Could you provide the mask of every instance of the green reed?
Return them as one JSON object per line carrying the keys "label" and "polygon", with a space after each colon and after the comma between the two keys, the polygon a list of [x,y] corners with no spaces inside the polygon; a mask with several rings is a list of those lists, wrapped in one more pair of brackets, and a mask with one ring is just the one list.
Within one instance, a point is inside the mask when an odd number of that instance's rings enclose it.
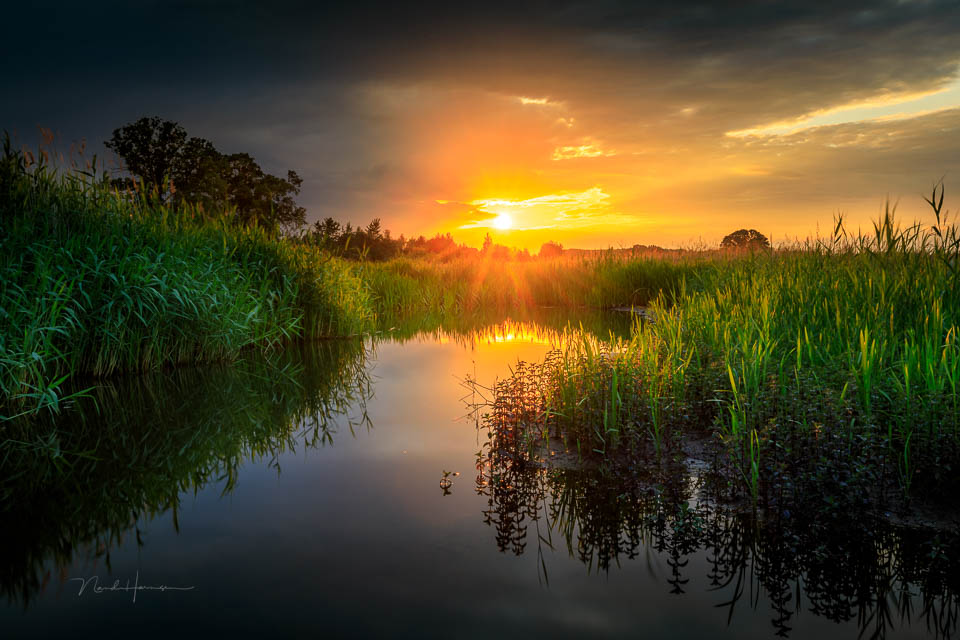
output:
{"label": "green reed", "polygon": [[287,241],[271,230],[235,226],[222,214],[211,215],[193,207],[171,208],[148,193],[121,193],[111,189],[104,178],[89,173],[57,171],[43,164],[33,166],[7,142],[0,164],[0,419],[58,409],[83,391],[64,398],[61,389],[67,379],[234,358],[249,347],[267,348],[298,336],[353,335],[372,326],[373,310],[369,294],[350,265]]}
{"label": "green reed", "polygon": [[[960,290],[958,286],[959,233],[942,212],[942,189],[931,198],[937,218],[935,227],[902,226],[888,206],[869,235],[848,236],[840,219],[833,238],[771,252],[709,259],[690,265],[696,272],[682,275],[681,284],[650,300],[647,314],[655,320],[638,324],[630,340],[597,347],[572,339],[561,358],[547,358],[543,395],[553,414],[567,417],[563,425],[568,438],[584,451],[641,452],[648,444],[659,458],[664,433],[715,431],[729,447],[731,463],[755,500],[763,489],[768,449],[794,450],[791,438],[820,438],[824,432],[841,433],[851,442],[878,442],[905,493],[917,489],[937,491],[956,479],[960,450],[957,408],[958,326],[960,322]],[[602,398],[608,398],[614,374],[621,403],[616,413],[595,414]],[[605,434],[618,433],[616,443]]]}
{"label": "green reed", "polygon": [[599,308],[645,306],[650,300],[681,285],[685,279],[695,279],[702,257],[693,254],[635,257],[625,256],[609,252],[595,256],[522,261],[504,261],[487,256],[449,261],[401,258],[386,262],[362,265],[362,277],[381,312],[396,317],[430,314],[469,314],[481,311],[509,311],[539,307],[582,307]]}

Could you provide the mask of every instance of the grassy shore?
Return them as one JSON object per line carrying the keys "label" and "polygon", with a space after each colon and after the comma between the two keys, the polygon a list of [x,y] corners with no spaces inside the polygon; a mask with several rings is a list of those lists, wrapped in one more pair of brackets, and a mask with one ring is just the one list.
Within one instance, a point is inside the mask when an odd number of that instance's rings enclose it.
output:
{"label": "grassy shore", "polygon": [[350,266],[314,250],[292,244],[263,229],[239,227],[190,209],[172,209],[150,198],[117,193],[93,176],[77,173],[58,174],[43,167],[26,168],[23,155],[7,147],[0,165],[0,419],[60,409],[63,382],[72,377],[95,376],[235,358],[245,347],[266,347],[298,336],[354,335],[373,326],[371,296]]}
{"label": "grassy shore", "polygon": [[691,253],[672,257],[624,258],[611,252],[592,258],[558,258],[527,261],[502,261],[487,257],[446,262],[401,258],[382,263],[372,263],[364,267],[363,276],[382,315],[401,318],[427,315],[462,314],[547,307],[601,309],[644,305],[663,294],[669,297],[685,279],[693,279],[711,261],[706,255]]}
{"label": "grassy shore", "polygon": [[30,167],[24,154],[7,146],[0,161],[0,421],[57,411],[77,395],[64,397],[66,382],[162,367],[233,359],[246,348],[267,348],[290,339],[347,336],[390,326],[422,325],[437,317],[438,325],[493,313],[520,312],[542,306],[600,308],[646,302],[696,272],[695,259],[628,261],[612,258],[504,263],[490,258],[452,262],[400,259],[384,263],[358,263],[340,259],[315,246],[286,238],[274,231],[233,225],[227,216],[162,203],[156,194],[116,192],[103,177],[76,171],[55,171],[44,165]]}
{"label": "grassy shore", "polygon": [[895,486],[908,496],[917,491],[950,495],[960,478],[960,301],[957,228],[943,223],[942,199],[934,197],[938,225],[900,227],[890,212],[877,222],[873,236],[847,236],[839,224],[834,239],[791,250],[699,264],[695,278],[686,278],[669,301],[661,296],[648,307],[654,321],[638,322],[630,337],[601,344],[582,336],[540,363],[526,364],[498,386],[488,421],[492,429],[524,435],[527,443],[559,436],[584,456],[661,458],[692,438],[717,435],[728,454],[729,474],[756,502],[793,499],[803,493],[870,501]]}
{"label": "grassy shore", "polygon": [[888,210],[870,236],[848,236],[839,223],[832,238],[803,246],[753,254],[685,253],[625,259],[612,253],[590,258],[505,262],[486,257],[448,262],[400,258],[384,263],[349,262],[262,228],[239,227],[194,208],[172,209],[148,195],[116,193],[89,174],[26,167],[23,155],[7,147],[0,170],[0,419],[59,411],[68,379],[235,358],[242,350],[300,338],[347,336],[390,327],[429,329],[496,312],[515,315],[538,308],[648,306],[648,320],[638,321],[630,335],[600,342],[585,335],[541,363],[525,365],[499,386],[490,417],[535,440],[554,431],[584,455],[661,457],[677,449],[687,435],[717,434],[728,450],[731,470],[755,501],[778,492],[799,490],[779,480],[837,467],[835,482],[846,487],[897,486],[906,494],[956,483],[960,458],[960,237],[943,212],[942,190],[930,198],[937,222],[931,227],[901,226]]}

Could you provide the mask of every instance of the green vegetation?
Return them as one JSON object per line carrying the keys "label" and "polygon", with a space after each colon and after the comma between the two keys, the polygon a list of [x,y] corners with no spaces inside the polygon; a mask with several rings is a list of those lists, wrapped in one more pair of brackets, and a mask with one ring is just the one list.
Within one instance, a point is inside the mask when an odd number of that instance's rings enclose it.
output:
{"label": "green vegetation", "polygon": [[222,154],[207,140],[195,137],[188,138],[185,129],[177,123],[154,117],[143,117],[114,131],[105,146],[119,156],[128,175],[113,179],[113,184],[129,192],[142,188],[164,202],[181,205],[187,204],[213,212],[223,212],[234,221],[242,224],[279,225],[289,230],[297,230],[305,224],[306,210],[295,203],[294,196],[298,194],[303,180],[293,171],[289,171],[285,179],[264,172],[254,159],[247,153]]}
{"label": "green vegetation", "polygon": [[[179,495],[218,480],[230,491],[244,461],[331,442],[331,425],[351,408],[362,410],[370,391],[366,348],[384,336],[398,342],[434,333],[466,344],[536,329],[534,337],[561,346],[540,363],[519,363],[489,392],[474,386],[489,438],[478,454],[478,491],[490,501],[485,516],[502,550],[525,551],[529,522],[537,525],[536,543],[551,545],[552,531],[589,566],[604,570],[648,541],[670,554],[670,585],[682,592],[687,555],[714,552],[716,587],[731,588],[730,616],[749,573],[774,606],[776,628],[787,630],[801,583],[808,599],[834,619],[876,619],[881,626],[896,620],[872,603],[919,584],[924,588],[923,611],[938,629],[953,629],[957,617],[956,536],[893,526],[878,512],[916,498],[955,501],[960,472],[960,232],[944,214],[942,186],[928,200],[937,221],[932,227],[901,226],[888,208],[870,236],[848,236],[840,219],[830,240],[772,251],[750,230],[728,248],[758,251],[572,253],[550,246],[537,259],[488,244],[480,252],[456,246],[451,237],[396,241],[375,222],[360,231],[326,220],[308,234],[288,235],[235,213],[187,204],[142,181],[123,189],[90,171],[58,172],[6,144],[0,166],[0,469],[0,504],[14,527],[0,585],[5,597],[27,603],[41,591],[49,559],[65,567],[82,546],[112,547],[136,520],[171,510],[176,524]],[[597,309],[645,307],[616,323]],[[184,365],[218,361],[231,363],[205,373]],[[872,600],[861,598],[864,584],[876,585]],[[567,322],[572,308],[580,309],[578,327]],[[147,375],[89,381],[125,372]],[[684,465],[690,452],[707,464]]]}
{"label": "green vegetation", "polygon": [[907,496],[917,493],[955,499],[952,489],[960,478],[960,294],[960,239],[957,228],[945,220],[942,189],[929,199],[938,220],[932,228],[899,226],[889,208],[870,236],[847,237],[839,220],[832,240],[796,249],[702,262],[665,296],[661,295],[648,308],[653,321],[638,322],[630,338],[601,343],[581,336],[540,363],[519,367],[513,377],[499,384],[487,421],[500,430],[502,421],[531,444],[557,434],[582,454],[627,459],[678,451],[682,442],[715,434],[729,454],[728,476],[757,503],[814,499],[863,503],[880,497],[893,486]]}
{"label": "green vegetation", "polygon": [[83,171],[58,172],[33,156],[11,148],[7,142],[0,169],[0,419],[59,410],[66,398],[63,384],[73,379],[235,358],[245,348],[266,348],[290,339],[354,335],[376,328],[475,324],[492,313],[519,313],[541,306],[587,306],[599,308],[642,303],[693,270],[693,261],[628,262],[617,258],[504,262],[489,252],[474,258],[398,259],[381,263],[342,260],[318,244],[255,225],[241,225],[229,210],[222,214],[165,199],[143,182],[131,191],[117,191],[106,177]]}
{"label": "green vegetation", "polygon": [[[848,237],[840,220],[830,241],[774,251],[628,254],[612,252],[587,256],[505,260],[491,247],[472,256],[456,252],[432,259],[405,257],[384,261],[343,261],[314,237],[295,237],[186,204],[166,202],[145,185],[123,193],[89,172],[59,173],[6,145],[0,172],[0,413],[3,418],[59,411],[69,380],[234,358],[245,348],[267,349],[282,341],[392,330],[401,336],[442,327],[456,331],[496,314],[522,318],[541,308],[648,306],[629,335],[574,339],[539,365],[525,365],[499,388],[490,420],[508,419],[532,438],[558,432],[583,455],[652,455],[660,460],[688,436],[717,434],[729,453],[730,473],[755,502],[805,489],[782,478],[823,476],[823,469],[845,469],[829,479],[851,496],[875,497],[878,490],[896,486],[906,495],[956,483],[960,458],[960,295],[960,237],[944,213],[942,187],[928,198],[937,220],[931,228],[899,225],[889,208],[870,236]],[[389,238],[376,223],[363,231],[366,238]],[[327,241],[344,234],[329,224]]]}
{"label": "green vegetation", "polygon": [[506,312],[537,307],[585,307],[602,309],[645,305],[663,292],[674,291],[687,278],[694,278],[701,267],[707,264],[705,257],[692,255],[670,259],[653,258],[632,260],[610,253],[590,258],[564,258],[523,261],[504,261],[487,258],[434,261],[401,258],[383,263],[368,264],[363,267],[362,274],[383,316],[392,317],[414,317],[426,314],[469,314],[494,311]]}
{"label": "green vegetation", "polygon": [[3,418],[49,410],[56,412],[64,399],[61,387],[68,378],[229,359],[247,347],[266,347],[296,336],[352,335],[371,327],[373,315],[369,295],[350,267],[322,253],[288,242],[264,228],[237,226],[226,218],[214,218],[188,207],[173,208],[148,197],[127,197],[88,173],[57,174],[42,163],[29,168],[26,155],[11,149],[8,141],[0,166],[0,414]]}
{"label": "green vegetation", "polygon": [[441,322],[542,306],[608,306],[643,302],[690,267],[668,262],[633,265],[618,259],[505,263],[488,258],[445,262],[404,258],[385,263],[347,262],[316,246],[262,227],[238,225],[231,215],[217,216],[193,206],[164,202],[144,185],[132,193],[113,190],[106,179],[87,172],[59,173],[6,144],[0,170],[0,419],[61,409],[64,382],[73,379],[235,358],[244,348],[266,348],[288,339],[354,335],[375,328],[375,319],[385,329],[398,324],[422,326],[431,317]]}

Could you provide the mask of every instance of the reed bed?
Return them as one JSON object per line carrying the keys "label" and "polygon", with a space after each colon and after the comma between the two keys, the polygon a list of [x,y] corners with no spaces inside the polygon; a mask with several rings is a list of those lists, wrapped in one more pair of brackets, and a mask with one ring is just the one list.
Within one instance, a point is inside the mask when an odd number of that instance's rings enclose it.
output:
{"label": "reed bed", "polygon": [[638,321],[631,336],[600,344],[586,338],[572,340],[541,363],[526,365],[498,386],[487,420],[499,430],[506,424],[527,443],[557,434],[583,455],[634,458],[648,453],[656,459],[676,450],[689,435],[716,435],[728,453],[731,475],[756,503],[807,489],[869,500],[893,485],[909,496],[917,491],[950,495],[960,476],[960,389],[960,292],[957,285],[960,248],[957,229],[945,219],[942,190],[928,199],[938,219],[934,227],[900,226],[890,208],[876,223],[873,235],[848,236],[839,220],[833,238],[801,247],[699,264],[695,279],[685,277],[668,295],[660,295],[648,306],[653,322]]}
{"label": "reed bed", "polygon": [[689,253],[672,256],[627,257],[609,251],[595,257],[539,259],[528,261],[506,261],[487,256],[447,261],[401,258],[381,263],[363,265],[362,274],[380,313],[388,317],[401,318],[429,315],[473,314],[493,311],[506,312],[542,307],[606,309],[616,307],[643,306],[663,293],[668,295],[685,279],[696,279],[698,272],[709,259],[708,254]]}
{"label": "reed bed", "polygon": [[400,327],[400,333],[471,324],[471,318],[503,312],[516,316],[543,307],[648,307],[628,336],[570,338],[542,364],[523,366],[497,389],[494,414],[539,438],[554,429],[582,454],[608,456],[650,450],[657,459],[677,448],[685,433],[714,433],[722,438],[736,474],[755,501],[774,490],[783,469],[812,471],[820,460],[859,460],[859,477],[836,480],[894,482],[908,495],[918,484],[930,488],[956,481],[960,438],[960,292],[960,234],[944,213],[942,187],[927,199],[937,219],[933,227],[900,224],[889,207],[869,235],[849,236],[839,220],[832,239],[761,253],[678,252],[637,257],[608,252],[595,257],[507,262],[489,256],[449,262],[402,258],[383,263],[348,262],[264,228],[231,225],[225,217],[186,206],[172,209],[147,193],[119,193],[92,173],[55,171],[42,164],[29,167],[23,154],[5,145],[0,172],[0,420],[58,410],[69,397],[63,391],[67,379],[234,358],[243,350],[303,337],[343,336]]}
{"label": "reed bed", "polygon": [[105,181],[89,173],[56,171],[44,165],[29,167],[23,155],[7,143],[0,166],[0,420],[47,411],[57,412],[66,399],[61,389],[68,378],[149,370],[164,366],[232,359],[249,347],[265,348],[291,338],[356,334],[372,326],[373,312],[370,296],[350,265],[317,251],[288,242],[269,230],[231,225],[224,216],[206,215],[198,209],[168,207],[146,194],[124,194],[110,189]]}

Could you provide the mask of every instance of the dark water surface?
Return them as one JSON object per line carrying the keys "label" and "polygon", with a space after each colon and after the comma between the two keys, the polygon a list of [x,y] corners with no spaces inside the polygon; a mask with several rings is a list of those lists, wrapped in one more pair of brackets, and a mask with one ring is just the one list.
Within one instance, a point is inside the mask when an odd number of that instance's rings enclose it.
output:
{"label": "dark water surface", "polygon": [[[105,384],[80,413],[60,418],[58,440],[28,443],[18,459],[5,461],[0,559],[0,637],[333,637],[561,637],[741,638],[786,635],[796,638],[935,637],[938,630],[956,633],[956,577],[938,570],[936,541],[896,531],[844,531],[831,538],[818,537],[817,524],[795,527],[721,514],[696,502],[692,476],[670,487],[631,488],[598,472],[517,467],[510,458],[492,457],[463,400],[465,375],[490,384],[519,360],[539,360],[559,339],[560,320],[538,323],[505,322],[471,330],[395,331],[371,340],[318,342],[228,366],[181,370]],[[94,575],[102,587],[133,585],[192,588],[184,591],[94,591]],[[628,330],[622,315],[585,321],[596,332]],[[445,470],[453,484],[445,491],[440,484]],[[814,538],[822,549],[800,549]]]}

